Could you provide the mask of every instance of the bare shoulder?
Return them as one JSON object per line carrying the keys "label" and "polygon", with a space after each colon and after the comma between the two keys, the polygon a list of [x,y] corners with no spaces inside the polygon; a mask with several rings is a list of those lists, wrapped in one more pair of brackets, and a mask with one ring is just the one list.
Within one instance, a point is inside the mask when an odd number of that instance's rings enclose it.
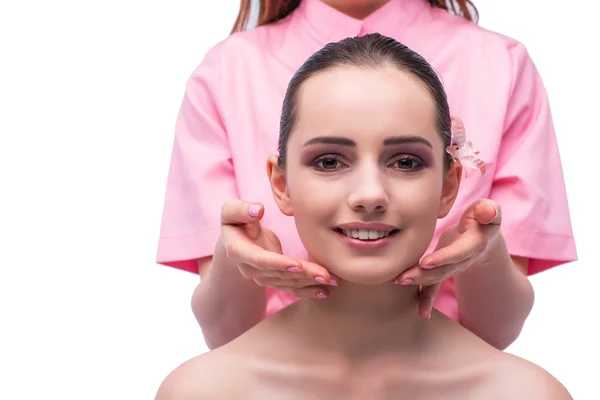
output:
{"label": "bare shoulder", "polygon": [[237,366],[240,363],[232,362],[231,357],[227,352],[222,352],[217,349],[191,359],[180,365],[165,378],[159,388],[155,400],[203,400],[235,398],[240,384],[239,380],[241,371]]}
{"label": "bare shoulder", "polygon": [[504,352],[494,363],[493,371],[487,380],[489,393],[497,393],[499,398],[505,399],[508,398],[516,400],[572,400],[572,397],[565,387],[553,376],[544,369],[537,365],[516,356]]}

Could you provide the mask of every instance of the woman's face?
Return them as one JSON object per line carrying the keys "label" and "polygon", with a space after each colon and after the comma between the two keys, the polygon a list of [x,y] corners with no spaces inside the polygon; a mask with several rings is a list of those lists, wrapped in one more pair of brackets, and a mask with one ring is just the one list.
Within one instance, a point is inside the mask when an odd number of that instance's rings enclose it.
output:
{"label": "woman's face", "polygon": [[285,214],[294,216],[298,232],[312,261],[319,263],[344,280],[357,283],[378,284],[390,281],[402,272],[417,263],[432,239],[437,219],[447,214],[455,198],[460,179],[460,167],[453,165],[449,171],[444,169],[444,144],[436,129],[436,111],[434,101],[423,83],[408,73],[391,67],[382,69],[351,67],[340,67],[316,75],[304,82],[298,94],[297,122],[289,138],[285,171],[278,170],[274,156],[269,163],[269,173],[276,201]]}

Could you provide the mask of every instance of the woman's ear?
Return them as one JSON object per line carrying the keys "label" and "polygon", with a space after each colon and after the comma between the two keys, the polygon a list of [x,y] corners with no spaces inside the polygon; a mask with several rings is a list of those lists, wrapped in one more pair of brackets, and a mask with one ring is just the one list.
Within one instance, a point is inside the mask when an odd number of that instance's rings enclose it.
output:
{"label": "woman's ear", "polygon": [[278,165],[278,156],[272,155],[267,158],[267,172],[271,187],[274,199],[282,213],[288,216],[293,216],[293,213],[287,183],[284,172]]}
{"label": "woman's ear", "polygon": [[462,175],[463,168],[459,161],[453,161],[445,177],[443,184],[439,210],[438,214],[438,218],[444,218],[450,211],[457,197]]}

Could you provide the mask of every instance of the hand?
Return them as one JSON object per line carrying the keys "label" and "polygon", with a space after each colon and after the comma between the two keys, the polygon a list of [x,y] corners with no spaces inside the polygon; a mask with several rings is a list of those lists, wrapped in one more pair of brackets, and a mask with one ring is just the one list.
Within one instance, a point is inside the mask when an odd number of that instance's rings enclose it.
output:
{"label": "hand", "polygon": [[501,210],[499,204],[491,200],[483,199],[475,202],[464,212],[459,223],[448,228],[440,236],[434,252],[422,258],[419,266],[412,267],[397,278],[393,283],[409,285],[422,285],[419,300],[419,312],[422,318],[426,320],[430,318],[434,300],[443,281],[460,273],[475,264],[483,258],[499,232],[501,221]]}
{"label": "hand", "polygon": [[326,298],[329,293],[328,285],[333,286],[338,286],[339,278],[333,276],[324,268],[316,264],[291,258],[282,254],[282,246],[276,235],[270,230],[260,225],[260,221],[264,214],[264,207],[260,204],[247,202],[239,200],[234,200],[224,203],[221,212],[221,234],[220,241],[224,247],[227,257],[238,269],[245,278],[254,280],[258,285],[272,287],[303,298]]}

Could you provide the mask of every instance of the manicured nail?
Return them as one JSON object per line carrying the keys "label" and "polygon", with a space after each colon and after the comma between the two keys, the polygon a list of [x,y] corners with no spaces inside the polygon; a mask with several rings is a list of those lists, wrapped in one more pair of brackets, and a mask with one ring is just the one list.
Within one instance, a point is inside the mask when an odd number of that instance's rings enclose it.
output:
{"label": "manicured nail", "polygon": [[422,268],[425,269],[429,270],[435,268],[435,265],[427,264],[429,265],[423,265]]}
{"label": "manicured nail", "polygon": [[293,272],[301,272],[301,269],[297,267],[290,267],[286,269],[288,270],[286,271]]}
{"label": "manicured nail", "polygon": [[339,286],[339,285],[335,279],[331,279],[329,283],[332,286]]}
{"label": "manicured nail", "polygon": [[404,285],[409,285],[413,283],[414,281],[415,280],[408,278],[410,279],[406,279],[401,283]]}
{"label": "manicured nail", "polygon": [[316,294],[318,298],[322,299],[326,299],[327,297],[327,296],[324,292],[320,291],[318,292],[316,293],[318,294]]}
{"label": "manicured nail", "polygon": [[251,217],[257,217],[259,213],[260,209],[260,206],[255,204],[250,206],[248,212]]}
{"label": "manicured nail", "polygon": [[314,280],[321,284],[325,284],[326,283],[324,279],[325,278],[319,277],[321,276],[317,276],[313,278],[316,279]]}

